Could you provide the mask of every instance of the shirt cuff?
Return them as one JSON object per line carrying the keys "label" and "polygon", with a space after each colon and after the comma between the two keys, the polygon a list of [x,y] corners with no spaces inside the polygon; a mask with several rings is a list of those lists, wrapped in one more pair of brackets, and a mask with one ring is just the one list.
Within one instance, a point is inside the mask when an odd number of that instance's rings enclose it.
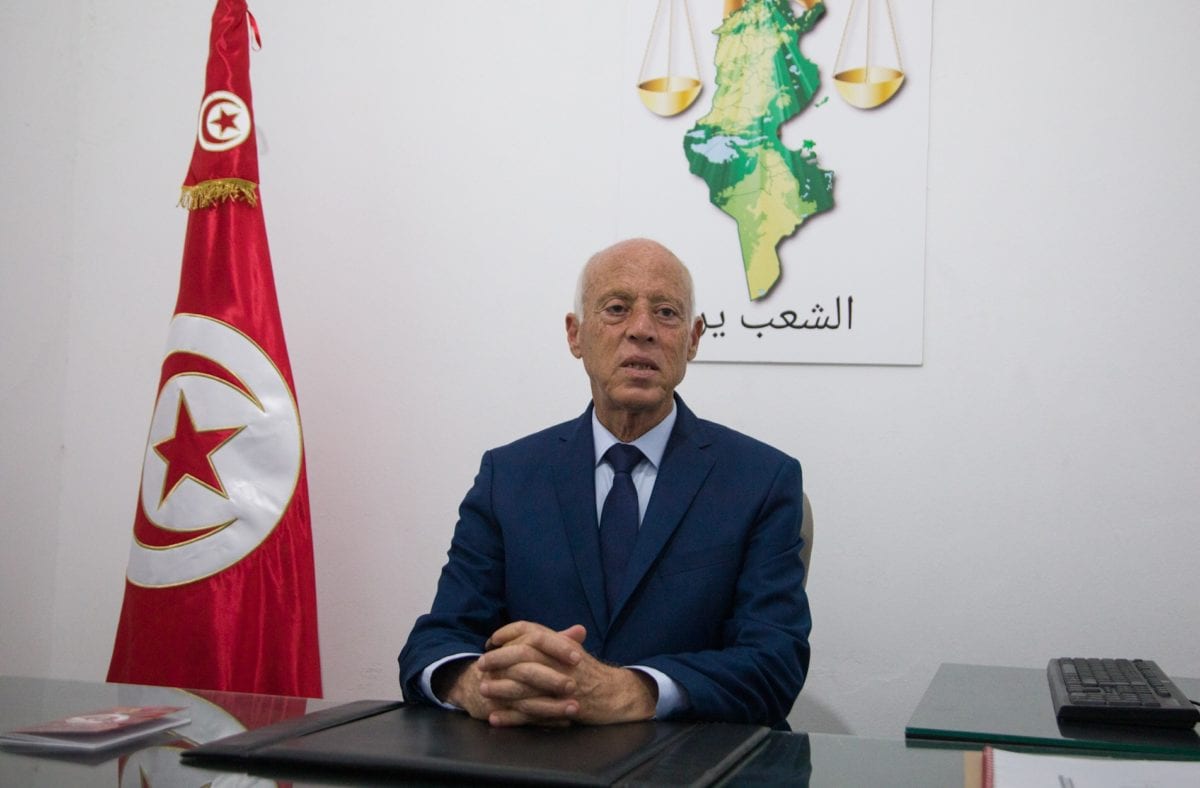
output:
{"label": "shirt cuff", "polygon": [[658,695],[654,719],[659,720],[669,719],[672,714],[687,710],[689,704],[686,692],[676,681],[660,671],[651,667],[632,665],[628,669],[640,671],[654,680],[658,688]]}
{"label": "shirt cuff", "polygon": [[420,678],[420,688],[425,697],[431,702],[449,710],[462,710],[461,708],[438,698],[432,690],[432,680],[434,672],[440,667],[449,662],[461,659],[481,657],[479,653],[464,652],[451,655],[443,658],[426,667],[422,672]]}

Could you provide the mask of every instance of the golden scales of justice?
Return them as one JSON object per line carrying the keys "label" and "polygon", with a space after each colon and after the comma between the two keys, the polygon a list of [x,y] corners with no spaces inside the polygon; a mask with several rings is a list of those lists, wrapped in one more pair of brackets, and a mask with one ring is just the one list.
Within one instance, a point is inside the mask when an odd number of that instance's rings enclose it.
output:
{"label": "golden scales of justice", "polygon": [[890,0],[886,0],[886,5],[891,36],[896,58],[896,68],[871,64],[872,15],[871,11],[873,0],[866,0],[866,40],[864,66],[840,70],[842,54],[853,20],[858,0],[852,1],[835,61],[833,81],[839,93],[848,104],[861,109],[871,109],[880,106],[890,100],[899,89],[905,78],[900,58],[898,39]]}
{"label": "golden scales of justice", "polygon": [[[638,92],[643,104],[651,111],[661,116],[672,116],[684,111],[695,101],[701,90],[698,59],[690,13],[687,0],[659,0],[639,75]],[[872,18],[872,0],[867,0],[864,66],[841,70],[842,53],[853,22],[858,0],[852,1],[835,60],[833,81],[839,93],[846,102],[857,108],[869,109],[881,106],[893,97],[905,80],[890,0],[886,0],[889,27],[896,58],[896,68],[871,64]],[[696,76],[672,74],[675,9],[680,3],[683,7]],[[647,63],[658,31],[664,5],[668,5],[666,75],[647,79],[645,75]],[[728,16],[744,6],[746,0],[724,0],[724,16]],[[798,0],[805,7],[811,9],[819,0]]]}
{"label": "golden scales of justice", "polygon": [[[701,82],[699,78],[699,65],[691,19],[687,0],[659,0],[638,79],[638,94],[644,105],[651,111],[661,116],[672,116],[684,111],[694,102],[701,90]],[[678,4],[682,6],[687,25],[695,76],[672,74],[674,39],[675,15]],[[664,4],[668,6],[666,75],[647,79],[645,73],[651,50],[658,32]]]}

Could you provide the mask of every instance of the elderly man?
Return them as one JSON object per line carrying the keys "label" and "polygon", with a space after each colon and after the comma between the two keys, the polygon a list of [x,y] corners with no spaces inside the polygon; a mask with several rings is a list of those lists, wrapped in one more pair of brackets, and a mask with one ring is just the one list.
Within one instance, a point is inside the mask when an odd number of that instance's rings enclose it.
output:
{"label": "elderly man", "polygon": [[494,725],[597,723],[682,718],[782,725],[808,671],[810,618],[800,556],[802,505],[799,462],[764,444],[694,415],[674,392],[696,353],[704,324],[695,316],[691,274],[669,250],[648,239],[621,242],[594,255],[581,271],[574,312],[565,316],[569,351],[582,361],[591,383],[592,403],[582,416],[486,453],[473,487],[465,497],[431,612],[419,618],[399,659],[404,697],[459,709]]}

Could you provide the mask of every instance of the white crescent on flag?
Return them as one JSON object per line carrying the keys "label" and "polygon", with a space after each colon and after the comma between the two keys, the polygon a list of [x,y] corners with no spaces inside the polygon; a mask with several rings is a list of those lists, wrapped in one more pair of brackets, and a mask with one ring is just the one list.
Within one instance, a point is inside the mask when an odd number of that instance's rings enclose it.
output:
{"label": "white crescent on flag", "polygon": [[198,122],[197,138],[201,147],[207,151],[216,152],[229,150],[241,144],[249,138],[252,127],[251,113],[245,102],[237,95],[229,91],[219,90],[208,94],[202,102]]}
{"label": "white crescent on flag", "polygon": [[208,577],[244,559],[268,537],[288,508],[296,487],[302,461],[302,436],[297,406],[288,384],[269,356],[246,335],[217,319],[185,313],[174,317],[169,330],[162,384],[151,423],[143,465],[140,506],[156,538],[134,538],[126,577],[136,585],[150,587],[175,586]]}

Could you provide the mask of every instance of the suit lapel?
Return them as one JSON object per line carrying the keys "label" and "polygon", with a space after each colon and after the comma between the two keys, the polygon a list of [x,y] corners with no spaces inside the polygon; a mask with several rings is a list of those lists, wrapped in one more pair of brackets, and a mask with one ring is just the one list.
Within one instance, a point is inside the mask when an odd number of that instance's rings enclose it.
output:
{"label": "suit lapel", "polygon": [[698,421],[680,398],[676,395],[677,420],[662,460],[648,507],[640,529],[635,547],[626,570],[622,589],[611,620],[615,620],[634,590],[641,582],[679,525],[714,464],[714,459],[705,449],[709,443]]}
{"label": "suit lapel", "polygon": [[592,410],[590,406],[583,416],[560,434],[560,453],[553,470],[555,489],[567,538],[586,598],[594,619],[601,631],[597,633],[601,638],[605,636],[608,624],[596,510],[595,473],[595,460],[591,418]]}

